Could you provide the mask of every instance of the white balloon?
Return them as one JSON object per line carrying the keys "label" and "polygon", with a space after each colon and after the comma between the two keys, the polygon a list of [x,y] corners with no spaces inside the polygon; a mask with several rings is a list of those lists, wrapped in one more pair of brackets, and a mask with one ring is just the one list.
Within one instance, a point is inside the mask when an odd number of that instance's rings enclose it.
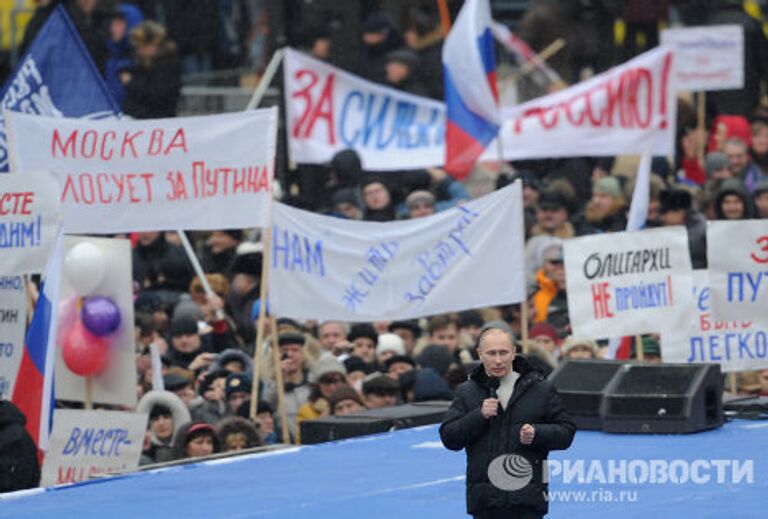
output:
{"label": "white balloon", "polygon": [[91,295],[101,282],[104,276],[106,268],[106,262],[105,255],[99,247],[89,242],[81,242],[71,249],[65,258],[63,267],[65,276],[75,292],[81,296],[86,296]]}

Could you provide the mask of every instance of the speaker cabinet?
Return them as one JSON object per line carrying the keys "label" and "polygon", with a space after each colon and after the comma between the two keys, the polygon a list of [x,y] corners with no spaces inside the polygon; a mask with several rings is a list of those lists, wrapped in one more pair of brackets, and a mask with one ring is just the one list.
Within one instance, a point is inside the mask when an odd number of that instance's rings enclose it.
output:
{"label": "speaker cabinet", "polygon": [[600,412],[604,431],[619,433],[690,433],[719,427],[723,424],[722,381],[720,366],[716,364],[624,364],[616,373],[606,388]]}
{"label": "speaker cabinet", "polygon": [[447,412],[451,402],[443,401],[430,401],[369,410],[351,415],[323,417],[314,420],[304,421],[300,424],[302,444],[314,444],[420,426],[440,423]]}
{"label": "speaker cabinet", "polygon": [[579,429],[597,430],[601,429],[600,409],[603,401],[604,391],[614,376],[624,364],[619,361],[597,360],[566,360],[550,375],[549,380],[557,389],[562,399],[564,405]]}

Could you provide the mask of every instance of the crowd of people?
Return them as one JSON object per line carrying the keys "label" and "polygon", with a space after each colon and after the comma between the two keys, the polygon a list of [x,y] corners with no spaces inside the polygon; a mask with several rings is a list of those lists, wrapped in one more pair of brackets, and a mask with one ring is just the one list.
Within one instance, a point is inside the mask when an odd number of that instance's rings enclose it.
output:
{"label": "crowd of people", "polygon": [[[625,230],[634,172],[611,157],[517,161],[503,166],[495,181],[498,189],[516,180],[522,181],[525,211],[528,300],[525,313],[519,303],[405,321],[360,323],[298,321],[278,316],[268,321],[255,422],[250,418],[254,355],[263,259],[259,230],[228,229],[193,234],[212,294],[207,294],[193,270],[175,232],[132,233],[138,409],[151,417],[141,463],[156,463],[281,442],[285,430],[293,443],[300,443],[302,421],[406,403],[451,398],[477,360],[475,346],[480,332],[490,327],[508,330],[522,350],[521,317],[529,317],[528,363],[546,375],[565,360],[603,357],[607,344],[573,336],[568,313],[563,241],[574,237]],[[710,98],[708,125],[702,129],[690,101],[679,100],[676,157],[654,157],[647,227],[681,225],[687,227],[693,267],[707,268],[706,221],[768,218],[768,109],[758,96],[747,109],[723,96]],[[191,30],[183,24],[223,24],[220,14],[204,19],[186,12],[186,2],[121,2],[100,21],[95,15],[96,0],[65,1],[81,33],[101,34],[107,20],[108,38],[83,38],[99,66],[126,113],[135,117],[173,116],[183,70],[191,70],[211,57],[194,50],[217,31]],[[439,169],[379,173],[364,170],[355,150],[344,150],[327,165],[300,166],[284,189],[286,203],[342,218],[380,222],[426,217],[470,199],[467,187]],[[445,35],[436,12],[416,9],[402,32],[385,16],[376,12],[362,23],[358,75],[415,94],[442,99],[441,46]],[[330,28],[304,27],[302,48],[319,59],[332,60]],[[272,364],[273,349],[278,349],[288,422],[279,420],[276,380]],[[741,390],[768,395],[768,370],[742,376]],[[161,352],[164,390],[152,389],[151,344]],[[661,362],[660,337],[647,334],[642,341],[645,361]],[[758,22],[740,12],[736,17],[765,50],[765,36]],[[764,89],[767,76],[764,59],[747,77]],[[542,23],[541,10],[532,9],[524,28]],[[178,11],[165,11],[164,26],[158,22],[157,5]],[[722,22],[725,7],[703,23]],[[277,343],[272,342],[270,326],[277,326]]]}

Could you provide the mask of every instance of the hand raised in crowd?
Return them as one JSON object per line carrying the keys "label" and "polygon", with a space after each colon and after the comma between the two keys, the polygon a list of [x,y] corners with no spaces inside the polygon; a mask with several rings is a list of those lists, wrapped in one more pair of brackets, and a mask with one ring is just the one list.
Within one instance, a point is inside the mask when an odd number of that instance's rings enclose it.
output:
{"label": "hand raised in crowd", "polygon": [[195,371],[200,368],[207,367],[214,361],[216,357],[216,353],[202,353],[197,355],[193,361],[189,364],[188,369],[191,371]]}
{"label": "hand raised in crowd", "polygon": [[534,427],[530,424],[525,423],[520,430],[520,442],[525,445],[530,445],[533,441],[535,433]]}
{"label": "hand raised in crowd", "polygon": [[203,310],[206,321],[213,321],[220,320],[223,316],[224,300],[213,292],[212,294],[206,294],[206,304],[203,308]]}
{"label": "hand raised in crowd", "polygon": [[499,399],[495,398],[488,398],[483,401],[481,409],[482,415],[487,419],[497,416],[498,412],[499,403],[500,403]]}

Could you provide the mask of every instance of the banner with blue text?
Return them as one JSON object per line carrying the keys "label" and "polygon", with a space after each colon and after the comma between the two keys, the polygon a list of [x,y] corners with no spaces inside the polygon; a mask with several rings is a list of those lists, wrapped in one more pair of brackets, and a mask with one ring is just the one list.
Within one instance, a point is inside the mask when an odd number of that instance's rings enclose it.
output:
{"label": "banner with blue text", "polygon": [[715,318],[724,320],[760,318],[766,315],[766,298],[768,291],[768,220],[713,221],[708,223],[707,232],[707,250],[712,296],[712,308]]}
{"label": "banner with blue text", "polygon": [[525,299],[522,191],[519,183],[432,216],[405,221],[383,223],[353,221],[315,214],[275,203],[273,214],[273,236],[270,263],[270,304],[276,315],[302,319],[357,321],[409,319],[428,315],[479,307],[520,302]]}
{"label": "banner with blue text", "polygon": [[765,314],[755,319],[746,319],[720,320],[714,317],[712,311],[712,294],[709,284],[709,270],[696,270],[693,274],[693,304],[687,305],[686,313],[678,325],[662,330],[661,339],[662,358],[664,362],[689,363],[719,363],[723,372],[744,371],[768,368],[768,321]]}
{"label": "banner with blue text", "polygon": [[353,149],[360,155],[364,169],[381,171],[404,170],[444,165],[445,107],[444,103],[385,87],[366,80],[291,49],[287,49],[284,61],[284,78],[287,130],[291,160],[300,163],[320,164],[329,162],[335,153],[347,149]]}

